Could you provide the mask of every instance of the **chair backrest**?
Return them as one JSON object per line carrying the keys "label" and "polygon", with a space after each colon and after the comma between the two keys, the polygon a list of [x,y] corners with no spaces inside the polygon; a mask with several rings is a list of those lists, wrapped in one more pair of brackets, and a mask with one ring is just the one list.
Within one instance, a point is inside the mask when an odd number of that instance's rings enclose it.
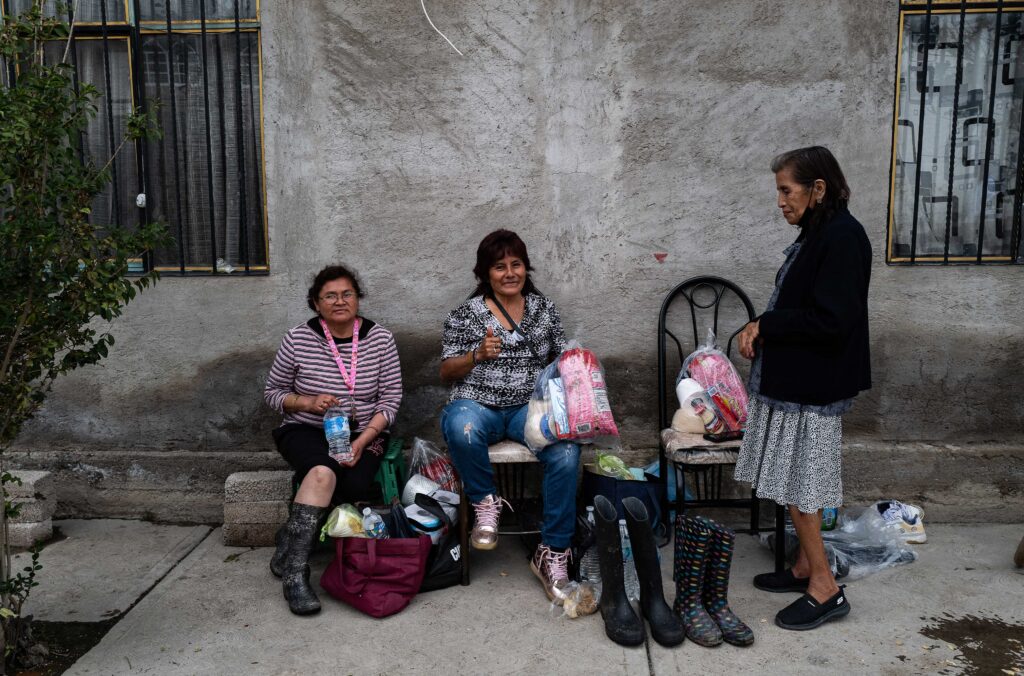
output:
{"label": "chair backrest", "polygon": [[[670,403],[675,399],[674,384],[676,375],[687,355],[696,349],[704,341],[708,327],[714,331],[718,344],[722,346],[723,329],[731,331],[724,345],[724,351],[730,358],[733,339],[754,316],[753,305],[741,288],[731,281],[715,276],[697,276],[686,280],[675,287],[666,297],[661,306],[658,324],[658,374],[659,432],[668,427],[671,418]],[[686,304],[693,343],[685,343],[669,327],[669,310],[678,301]],[[667,339],[672,339],[675,349],[671,350]],[[684,340],[688,337],[677,329]],[[670,355],[678,358],[678,363],[673,359],[669,359]],[[671,377],[672,387],[668,386]],[[682,326],[687,327],[684,320]]]}

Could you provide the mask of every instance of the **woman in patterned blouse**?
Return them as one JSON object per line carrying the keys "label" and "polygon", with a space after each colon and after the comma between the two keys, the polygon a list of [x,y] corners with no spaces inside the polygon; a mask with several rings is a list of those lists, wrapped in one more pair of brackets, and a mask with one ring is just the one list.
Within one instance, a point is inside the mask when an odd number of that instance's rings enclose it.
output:
{"label": "woman in patterned blouse", "polygon": [[[558,312],[551,301],[538,292],[530,277],[531,267],[525,244],[513,231],[498,230],[486,236],[479,245],[474,273],[479,284],[470,298],[451,312],[445,321],[442,345],[441,381],[453,386],[441,419],[442,432],[476,516],[471,538],[473,548],[488,550],[497,546],[497,527],[503,500],[497,495],[487,447],[506,438],[523,444],[528,404],[538,375],[565,347],[565,338]],[[575,498],[579,453],[578,445],[562,442],[550,445],[536,454],[543,467],[543,494],[544,510],[541,542],[530,562],[550,599],[561,605],[569,579],[567,569],[568,549],[574,530]]]}
{"label": "woman in patterned blouse", "polygon": [[[278,449],[301,481],[288,523],[279,530],[270,566],[275,575],[283,577],[284,594],[292,611],[299,615],[319,611],[320,603],[308,583],[309,570],[307,560],[321,516],[329,505],[373,498],[371,487],[385,449],[387,429],[393,422],[402,398],[402,383],[398,354],[392,332],[359,315],[359,300],[364,295],[353,272],[342,266],[330,266],[319,272],[308,290],[307,304],[317,315],[290,330],[281,344],[266,382],[265,399],[270,406],[285,416],[282,425],[272,432]],[[323,427],[323,416],[331,406],[340,406],[350,414],[352,460],[338,462],[330,453]]]}

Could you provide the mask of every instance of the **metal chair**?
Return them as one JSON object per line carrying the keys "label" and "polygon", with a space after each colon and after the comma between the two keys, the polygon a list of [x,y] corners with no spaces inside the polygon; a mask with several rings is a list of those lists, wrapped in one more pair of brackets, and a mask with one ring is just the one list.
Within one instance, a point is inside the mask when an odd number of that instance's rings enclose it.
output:
{"label": "metal chair", "polygon": [[[735,464],[741,441],[713,442],[705,440],[701,434],[676,433],[670,428],[671,412],[676,409],[674,388],[669,386],[669,378],[673,382],[687,354],[698,348],[706,334],[700,328],[712,328],[716,337],[728,335],[723,351],[730,357],[734,338],[755,315],[752,303],[739,286],[728,280],[714,276],[697,276],[680,283],[664,298],[659,315],[658,330],[659,463],[662,477],[667,481],[670,462],[676,479],[675,509],[679,514],[690,508],[713,507],[750,508],[750,533],[759,533],[760,502],[752,490],[750,498],[722,498],[724,468]],[[689,323],[693,336],[692,349],[684,349],[684,343],[668,326],[669,310],[680,298],[688,305]],[[784,507],[776,506],[776,543],[783,543]],[[776,569],[782,571],[785,547],[776,546]],[[686,498],[686,479],[689,475],[694,493],[692,500]],[[669,518],[667,491],[663,513],[667,522]],[[672,354],[679,360],[670,364]],[[674,343],[674,351],[668,343],[668,338]],[[723,334],[723,329],[732,329],[731,333]]]}

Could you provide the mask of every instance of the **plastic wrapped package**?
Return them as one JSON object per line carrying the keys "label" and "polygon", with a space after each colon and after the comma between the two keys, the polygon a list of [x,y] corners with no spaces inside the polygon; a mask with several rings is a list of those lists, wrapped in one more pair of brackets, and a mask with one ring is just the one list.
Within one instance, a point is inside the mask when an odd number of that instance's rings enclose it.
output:
{"label": "plastic wrapped package", "polygon": [[706,430],[702,420],[692,405],[693,398],[706,395],[703,388],[695,379],[682,377],[677,380],[676,392],[680,407],[672,417],[671,428],[679,432],[703,434]]}
{"label": "plastic wrapped package", "polygon": [[705,344],[701,345],[685,359],[678,379],[691,378],[699,383],[706,393],[706,401],[712,405],[728,430],[737,431],[744,428],[747,414],[748,398],[745,386],[735,367],[726,355],[717,347],[714,332],[709,330]]}
{"label": "plastic wrapped package", "polygon": [[595,354],[573,342],[554,362],[544,369],[538,377],[528,410],[525,434],[526,443],[532,451],[537,452],[556,441],[569,440],[585,443],[612,443],[618,441],[618,430],[611,411],[603,369]]}
{"label": "plastic wrapped package", "polygon": [[410,469],[410,474],[419,474],[437,483],[441,490],[458,492],[458,477],[454,467],[448,456],[444,453],[433,443],[416,437],[413,442]]}
{"label": "plastic wrapped package", "polygon": [[[917,558],[917,554],[910,545],[902,540],[898,533],[889,528],[875,508],[844,510],[840,512],[837,529],[821,532],[830,565],[837,579],[855,580],[885,569],[914,562]],[[795,560],[799,543],[793,526],[787,523],[785,539],[786,554],[791,563]],[[761,533],[761,541],[774,551],[774,533]]]}
{"label": "plastic wrapped package", "polygon": [[592,614],[598,610],[599,604],[599,594],[589,582],[578,582],[572,581],[566,589],[566,597],[560,606],[552,601],[550,609],[553,614],[560,610],[561,614],[572,619]]}
{"label": "plastic wrapped package", "polygon": [[346,503],[336,507],[329,515],[326,522],[321,531],[320,540],[324,541],[328,535],[333,538],[350,537],[367,537],[363,527],[363,517],[353,505]]}

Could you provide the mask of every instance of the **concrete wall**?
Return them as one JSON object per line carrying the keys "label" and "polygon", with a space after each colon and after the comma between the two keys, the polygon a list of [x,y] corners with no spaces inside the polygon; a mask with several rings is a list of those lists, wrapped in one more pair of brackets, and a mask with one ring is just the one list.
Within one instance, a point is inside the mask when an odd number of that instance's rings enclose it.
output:
{"label": "concrete wall", "polygon": [[463,2],[429,1],[433,19],[466,54],[460,58],[430,29],[416,2],[320,1],[263,5],[264,106],[271,273],[268,277],[165,279],[135,302],[112,328],[118,342],[108,360],[63,379],[19,441],[25,463],[61,469],[70,481],[165,490],[174,485],[183,497],[226,467],[274,462],[269,434],[277,419],[262,403],[262,382],[283,332],[308,316],[302,296],[312,274],[326,263],[342,260],[358,269],[368,293],[361,310],[395,332],[402,356],[406,391],[398,432],[434,436],[446,392],[437,380],[439,336],[445,314],[471,290],[475,243],[496,226],[516,229],[528,243],[539,286],[559,304],[569,334],[577,336],[603,356],[625,442],[636,449],[656,447],[654,344],[657,310],[666,291],[692,274],[717,274],[733,279],[763,308],[784,248],[796,234],[778,215],[768,162],[780,150],[815,143],[829,145],[840,159],[854,193],[851,209],[868,230],[875,252],[871,304],[875,388],[861,398],[846,423],[851,440],[1018,443],[1024,420],[1019,371],[1024,355],[1021,267],[895,268],[884,265],[898,3],[891,1],[704,0]]}

